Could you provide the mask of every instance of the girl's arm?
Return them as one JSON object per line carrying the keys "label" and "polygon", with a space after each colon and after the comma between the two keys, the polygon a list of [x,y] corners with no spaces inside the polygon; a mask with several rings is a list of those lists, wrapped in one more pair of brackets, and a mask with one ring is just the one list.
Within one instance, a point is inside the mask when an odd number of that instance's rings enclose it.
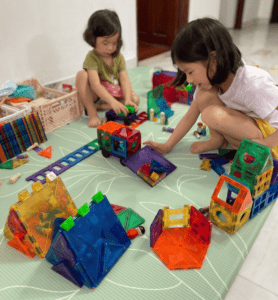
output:
{"label": "girl's arm", "polygon": [[133,106],[135,107],[135,111],[138,111],[138,107],[137,106],[132,100],[132,95],[131,84],[128,75],[127,71],[123,71],[119,73],[119,79],[125,101],[125,104],[128,105]]}
{"label": "girl's arm", "polygon": [[166,143],[170,149],[174,147],[188,132],[190,130],[197,120],[200,114],[200,112],[196,101],[197,100],[193,101],[188,111],[187,112],[180,121],[172,134]]}
{"label": "girl's arm", "polygon": [[158,143],[151,141],[150,140],[143,143],[153,148],[158,152],[162,154],[166,154],[167,153],[185,136],[195,123],[197,120],[200,113],[198,106],[196,101],[193,101],[188,111],[182,118],[178,124],[174,131],[166,143]]}
{"label": "girl's arm", "polygon": [[86,71],[88,72],[89,82],[91,87],[96,94],[103,100],[110,105],[115,112],[116,114],[120,114],[122,111],[126,116],[128,113],[128,109],[121,103],[108,93],[106,89],[101,85],[98,73],[95,70],[89,69]]}

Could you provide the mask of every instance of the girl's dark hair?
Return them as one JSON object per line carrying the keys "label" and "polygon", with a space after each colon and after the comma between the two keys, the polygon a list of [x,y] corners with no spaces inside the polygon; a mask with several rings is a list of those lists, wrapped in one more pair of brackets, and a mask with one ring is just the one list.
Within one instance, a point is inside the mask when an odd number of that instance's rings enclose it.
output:
{"label": "girl's dark hair", "polygon": [[89,19],[87,27],[83,34],[84,39],[90,46],[95,47],[95,42],[97,37],[100,37],[113,35],[119,32],[119,37],[118,42],[117,49],[112,55],[113,57],[117,56],[123,44],[122,39],[122,30],[119,18],[116,12],[106,9],[102,10],[99,10],[93,13]]}
{"label": "girl's dark hair", "polygon": [[[219,84],[225,81],[231,72],[235,74],[238,67],[243,66],[243,63],[241,59],[241,53],[235,44],[233,43],[232,38],[228,31],[219,21],[209,18],[203,18],[192,21],[182,28],[176,36],[171,49],[171,54],[173,65],[177,62],[183,62],[188,63],[200,61],[208,61],[207,72],[207,76],[211,84],[212,85]],[[210,65],[211,50],[216,52],[217,69],[212,79],[210,78],[208,72]],[[186,78],[186,74],[179,70],[177,76],[173,82],[172,85],[178,86],[183,84],[187,84]]]}

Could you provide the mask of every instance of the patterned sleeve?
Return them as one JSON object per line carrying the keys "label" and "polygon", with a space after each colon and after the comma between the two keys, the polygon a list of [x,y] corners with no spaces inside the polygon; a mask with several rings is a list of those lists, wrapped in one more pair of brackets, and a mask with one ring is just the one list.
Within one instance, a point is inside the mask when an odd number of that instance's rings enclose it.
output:
{"label": "patterned sleeve", "polygon": [[119,54],[119,73],[123,71],[126,71],[126,67],[125,60],[122,54],[120,52]]}
{"label": "patterned sleeve", "polygon": [[87,55],[83,64],[83,68],[86,69],[92,69],[98,72],[99,70],[97,61],[94,57],[93,55],[93,51],[90,51]]}

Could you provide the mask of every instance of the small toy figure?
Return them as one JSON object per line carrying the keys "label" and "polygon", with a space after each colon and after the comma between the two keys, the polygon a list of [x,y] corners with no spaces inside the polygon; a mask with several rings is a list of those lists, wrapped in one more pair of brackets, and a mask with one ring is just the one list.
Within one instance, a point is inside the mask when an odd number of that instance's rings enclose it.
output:
{"label": "small toy figure", "polygon": [[160,124],[163,125],[165,124],[165,114],[166,113],[162,112],[160,114]]}
{"label": "small toy figure", "polygon": [[194,136],[198,139],[200,139],[200,134],[196,131],[194,131]]}
{"label": "small toy figure", "polygon": [[16,182],[21,175],[19,172],[18,174],[17,174],[9,179],[9,183],[13,184],[14,183]]}
{"label": "small toy figure", "polygon": [[202,122],[198,122],[197,125],[198,126],[197,131],[199,134],[202,134],[203,127],[203,123]]}
{"label": "small toy figure", "polygon": [[128,236],[130,239],[133,239],[139,235],[140,236],[142,236],[145,232],[145,228],[142,226],[138,226],[140,227],[135,228],[137,229],[133,228],[130,229],[126,232]]}

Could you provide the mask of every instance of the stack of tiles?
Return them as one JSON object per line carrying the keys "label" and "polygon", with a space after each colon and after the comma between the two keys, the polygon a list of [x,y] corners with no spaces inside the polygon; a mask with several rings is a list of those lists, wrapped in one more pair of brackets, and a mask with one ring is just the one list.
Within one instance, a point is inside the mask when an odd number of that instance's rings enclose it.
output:
{"label": "stack of tiles", "polygon": [[21,118],[17,119],[11,122],[4,124],[0,126],[0,164],[16,156],[25,151],[29,147],[35,143],[41,144],[47,140],[41,121],[39,117],[38,113],[34,113]]}

